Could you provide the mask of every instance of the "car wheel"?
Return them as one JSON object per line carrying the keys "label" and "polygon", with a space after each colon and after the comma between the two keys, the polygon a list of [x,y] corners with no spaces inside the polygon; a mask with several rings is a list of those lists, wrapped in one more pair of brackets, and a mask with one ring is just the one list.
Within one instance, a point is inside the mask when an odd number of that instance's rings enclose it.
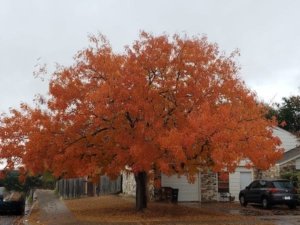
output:
{"label": "car wheel", "polygon": [[271,208],[270,202],[269,201],[267,197],[263,197],[262,200],[262,206],[264,209],[268,209]]}
{"label": "car wheel", "polygon": [[240,205],[244,207],[248,206],[247,205],[247,201],[245,200],[245,196],[243,195],[241,195],[239,201],[240,199]]}

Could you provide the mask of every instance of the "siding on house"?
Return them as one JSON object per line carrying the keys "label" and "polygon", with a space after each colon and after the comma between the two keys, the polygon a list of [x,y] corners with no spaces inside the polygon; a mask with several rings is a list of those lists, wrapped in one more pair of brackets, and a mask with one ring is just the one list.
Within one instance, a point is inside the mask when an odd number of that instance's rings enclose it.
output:
{"label": "siding on house", "polygon": [[297,160],[296,158],[296,163],[295,164],[296,170],[300,170],[300,158],[298,158]]}
{"label": "siding on house", "polygon": [[244,167],[240,166],[241,167],[237,167],[234,173],[229,174],[229,191],[232,197],[233,195],[236,202],[237,201],[239,200],[239,193],[241,189],[241,172],[247,172],[251,173],[252,181],[253,179],[253,171],[252,169],[248,169]]}
{"label": "siding on house", "polygon": [[179,176],[175,175],[169,176],[162,174],[161,179],[161,186],[165,187],[169,187],[179,189],[178,196],[178,200],[179,202],[186,201],[200,201],[200,193],[199,195],[200,190],[199,177],[197,176],[194,183],[189,183],[186,177],[187,176]]}
{"label": "siding on house", "polygon": [[194,183],[188,183],[187,178],[184,176],[179,177],[175,175],[168,177],[166,175],[162,175],[162,181],[161,185],[179,189],[178,197],[178,201],[190,201],[203,202],[218,201],[219,198],[218,193],[218,177],[216,173],[212,172],[202,172],[197,175]]}
{"label": "siding on house", "polygon": [[235,171],[234,173],[229,174],[229,191],[231,195],[235,197],[235,201],[236,200],[238,199],[238,195],[240,190],[240,172]]}
{"label": "siding on house", "polygon": [[[175,188],[179,189],[178,196],[178,201],[190,201],[203,202],[216,201],[219,199],[218,192],[218,177],[216,173],[212,172],[207,172],[203,173],[199,173],[194,183],[189,183],[184,175],[180,176],[175,175],[169,176],[162,174],[159,177],[162,187],[168,187]],[[122,189],[124,194],[128,195],[135,196],[136,192],[136,186],[134,177],[133,173],[127,172],[122,173],[123,178]],[[148,187],[148,192],[150,200],[153,199],[159,199],[154,193],[153,186],[153,182],[149,182]]]}

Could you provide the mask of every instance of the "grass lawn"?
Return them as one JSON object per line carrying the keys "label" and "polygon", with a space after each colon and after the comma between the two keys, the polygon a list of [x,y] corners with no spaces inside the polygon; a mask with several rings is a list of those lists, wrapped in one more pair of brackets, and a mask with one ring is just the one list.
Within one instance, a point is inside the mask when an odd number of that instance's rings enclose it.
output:
{"label": "grass lawn", "polygon": [[148,208],[143,211],[145,212],[135,212],[135,199],[129,197],[115,196],[102,196],[100,197],[88,197],[79,199],[65,200],[65,204],[72,212],[75,216],[77,220],[83,223],[90,223],[94,224],[106,222],[113,223],[125,223],[130,224],[139,223],[147,225],[165,223],[172,224],[176,224],[176,222],[180,222],[180,224],[200,224],[252,224],[269,225],[272,223],[260,221],[250,216],[245,217],[236,215],[229,215],[206,208],[193,208],[186,206],[169,203],[151,202],[148,204]]}

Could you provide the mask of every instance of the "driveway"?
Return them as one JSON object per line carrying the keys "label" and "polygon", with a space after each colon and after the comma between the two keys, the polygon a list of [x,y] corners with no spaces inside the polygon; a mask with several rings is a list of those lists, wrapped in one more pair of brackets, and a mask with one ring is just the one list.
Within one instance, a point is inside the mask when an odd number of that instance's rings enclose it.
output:
{"label": "driveway", "polygon": [[266,221],[272,221],[274,224],[279,225],[299,225],[300,223],[300,206],[296,209],[291,210],[286,206],[273,206],[272,209],[268,210],[264,210],[261,206],[255,205],[249,205],[246,209],[242,209],[245,211],[247,210],[251,212],[251,211],[258,212],[260,213],[259,218]]}
{"label": "driveway", "polygon": [[233,215],[250,216],[254,216],[264,221],[268,221],[273,224],[278,225],[300,225],[300,205],[296,209],[290,210],[286,205],[280,206],[273,206],[272,209],[268,210],[263,209],[260,205],[251,205],[251,204],[246,207],[242,207],[237,203],[218,202],[220,203],[179,203],[187,206],[194,207],[206,208],[212,210],[214,210]]}

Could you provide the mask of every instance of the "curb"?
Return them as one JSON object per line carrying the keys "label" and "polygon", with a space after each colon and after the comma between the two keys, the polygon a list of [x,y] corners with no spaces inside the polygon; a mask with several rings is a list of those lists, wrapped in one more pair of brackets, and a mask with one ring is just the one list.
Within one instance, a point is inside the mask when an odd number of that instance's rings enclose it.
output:
{"label": "curb", "polygon": [[25,214],[24,217],[15,225],[30,225],[29,221],[28,220],[29,216],[30,216],[33,209],[36,205],[37,204],[37,200],[35,200],[32,205],[28,208],[30,209],[25,210]]}

